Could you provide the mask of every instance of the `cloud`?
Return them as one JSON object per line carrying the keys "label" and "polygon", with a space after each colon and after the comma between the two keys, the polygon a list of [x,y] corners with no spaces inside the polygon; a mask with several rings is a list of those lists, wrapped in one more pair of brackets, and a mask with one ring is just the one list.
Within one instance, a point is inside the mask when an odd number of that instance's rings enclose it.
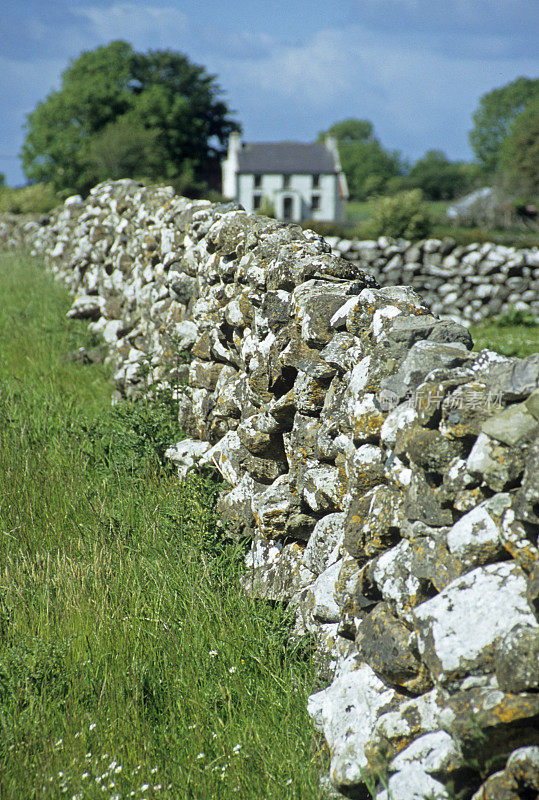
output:
{"label": "cloud", "polygon": [[332,99],[335,95],[352,91],[354,70],[349,53],[342,50],[342,34],[338,31],[327,30],[318,32],[310,41],[296,46],[282,45],[276,41],[262,58],[259,52],[255,57],[240,59],[228,57],[220,59],[221,71],[227,74],[227,85],[231,85],[231,81],[237,86],[249,87],[254,91],[266,93],[276,101],[293,99],[300,103],[305,102],[316,105],[321,105]]}
{"label": "cloud", "polygon": [[170,5],[156,6],[145,5],[141,6],[133,2],[116,2],[104,8],[96,5],[72,10],[75,15],[90,24],[93,37],[106,41],[122,39],[130,42],[136,48],[147,49],[149,39],[153,49],[170,47],[175,38],[186,32],[188,28],[188,18],[185,13]]}
{"label": "cloud", "polygon": [[[337,120],[352,116],[371,120],[384,145],[416,158],[432,147],[444,149],[451,158],[469,158],[468,133],[471,126],[471,116],[482,94],[523,74],[533,74],[534,59],[524,54],[517,58],[500,55],[499,43],[494,36],[477,35],[472,55],[468,57],[452,52],[437,52],[435,47],[417,48],[414,42],[390,33],[378,34],[360,23],[349,27],[322,31],[298,46],[276,45],[266,57],[239,61],[223,58],[218,61],[218,73],[242,119],[242,107],[249,108],[252,125],[246,124],[246,133],[249,138],[264,136],[258,132],[273,121],[291,127],[287,120],[291,113],[297,135],[308,139]],[[284,131],[276,138],[290,135]],[[258,122],[254,119],[256,113],[261,116]]]}

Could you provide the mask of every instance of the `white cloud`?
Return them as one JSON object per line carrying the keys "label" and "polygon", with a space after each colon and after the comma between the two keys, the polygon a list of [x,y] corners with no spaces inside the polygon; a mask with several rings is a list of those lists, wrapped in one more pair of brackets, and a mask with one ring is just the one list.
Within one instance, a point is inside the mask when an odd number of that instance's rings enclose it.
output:
{"label": "white cloud", "polygon": [[170,5],[156,6],[145,5],[141,6],[133,2],[115,2],[110,7],[89,6],[85,8],[72,9],[73,14],[80,17],[90,23],[93,35],[102,40],[122,39],[130,42],[136,48],[147,49],[147,44],[150,39],[153,49],[171,47],[177,36],[186,32],[188,25],[188,18],[186,14]]}
{"label": "white cloud", "polygon": [[337,94],[350,92],[353,87],[354,69],[349,52],[342,49],[342,34],[338,31],[327,30],[318,32],[310,41],[298,46],[286,46],[275,42],[271,51],[266,56],[240,60],[232,57],[221,59],[221,74],[227,73],[226,85],[241,85],[251,87],[253,91],[266,93],[276,100],[280,98],[319,105],[326,103]]}
{"label": "white cloud", "polygon": [[[389,34],[374,33],[361,24],[347,28],[321,31],[300,46],[282,46],[277,43],[266,57],[239,61],[225,58],[219,59],[216,66],[223,86],[242,101],[236,105],[242,118],[241,107],[259,109],[265,105],[277,120],[279,104],[293,115],[298,131],[302,129],[302,122],[309,120],[313,136],[321,129],[349,116],[370,119],[384,145],[416,158],[432,147],[444,149],[451,158],[469,158],[468,133],[472,123],[471,117],[481,95],[495,86],[503,85],[521,74],[533,74],[534,59],[524,54],[518,59],[500,57],[500,48],[492,35],[475,36],[475,45],[470,56],[428,48],[418,48],[404,38]],[[279,138],[279,133],[271,132],[267,138]],[[264,128],[264,119],[256,128]]]}

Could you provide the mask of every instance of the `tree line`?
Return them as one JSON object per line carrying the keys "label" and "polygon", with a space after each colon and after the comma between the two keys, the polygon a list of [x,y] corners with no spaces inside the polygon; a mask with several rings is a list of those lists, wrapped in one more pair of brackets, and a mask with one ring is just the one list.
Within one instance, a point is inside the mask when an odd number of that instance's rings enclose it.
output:
{"label": "tree line", "polygon": [[[100,180],[130,177],[149,182],[165,181],[187,196],[206,196],[220,186],[220,164],[230,132],[242,128],[225,101],[216,77],[182,54],[167,49],[138,53],[126,41],[117,41],[81,54],[63,72],[60,89],[51,92],[27,117],[25,138],[21,155],[24,172],[31,183],[47,184],[60,194],[85,193]],[[430,150],[412,165],[397,151],[385,149],[368,120],[348,119],[337,122],[319,135],[319,140],[329,133],[337,139],[342,166],[348,181],[351,199],[360,200],[417,188],[429,200],[451,200],[478,185],[496,181],[512,194],[533,198],[539,194],[539,79],[520,78],[483,96],[474,114],[470,140],[475,157],[475,162],[452,161],[440,150]]]}

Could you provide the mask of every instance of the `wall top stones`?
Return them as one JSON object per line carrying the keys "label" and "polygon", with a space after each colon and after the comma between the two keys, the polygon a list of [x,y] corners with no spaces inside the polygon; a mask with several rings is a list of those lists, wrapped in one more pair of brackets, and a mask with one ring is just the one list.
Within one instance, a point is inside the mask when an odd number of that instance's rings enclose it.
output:
{"label": "wall top stones", "polygon": [[517,310],[539,317],[539,248],[520,249],[487,243],[460,246],[451,238],[425,240],[413,243],[402,239],[394,240],[384,237],[369,241],[339,239],[335,237],[326,237],[333,253],[341,255],[369,271],[381,285],[410,285],[419,293],[433,313],[449,317],[466,325],[479,323],[489,317]]}
{"label": "wall top stones", "polygon": [[[390,790],[379,785],[377,798],[448,797],[447,785],[465,785],[493,799],[501,783],[536,786],[539,756],[534,737],[539,708],[537,666],[538,646],[539,355],[512,360],[488,351],[474,354],[468,330],[450,319],[441,320],[410,285],[384,285],[316,234],[247,214],[236,206],[184,200],[165,187],[146,188],[126,181],[98,185],[85,202],[73,198],[41,223],[0,222],[3,241],[29,243],[75,294],[70,316],[86,318],[108,344],[118,393],[135,396],[149,379],[172,389],[178,398],[181,425],[190,438],[170,447],[169,455],[182,474],[195,467],[217,468],[228,484],[218,503],[228,533],[249,533],[252,541],[243,582],[246,592],[289,605],[296,611],[295,635],[311,632],[317,639],[319,666],[328,686],[309,700],[309,710],[331,751],[330,784],[348,795],[364,791],[367,773],[387,775]],[[437,280],[456,267],[444,263],[443,243],[417,245],[362,243],[362,263],[371,265],[367,251],[402,260],[402,274],[417,275],[415,264],[427,265]],[[522,257],[527,263],[482,268],[492,250],[460,252],[468,281],[501,275],[535,281],[534,252]],[[472,758],[501,766],[489,779],[469,767]]]}

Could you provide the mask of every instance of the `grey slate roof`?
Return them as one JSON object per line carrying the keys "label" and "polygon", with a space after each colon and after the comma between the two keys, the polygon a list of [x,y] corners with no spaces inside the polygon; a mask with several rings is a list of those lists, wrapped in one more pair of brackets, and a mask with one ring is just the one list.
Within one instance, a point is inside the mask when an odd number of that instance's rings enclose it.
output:
{"label": "grey slate roof", "polygon": [[267,143],[245,143],[238,154],[239,173],[279,173],[284,174],[303,173],[312,174],[337,172],[333,156],[323,143],[269,142]]}

